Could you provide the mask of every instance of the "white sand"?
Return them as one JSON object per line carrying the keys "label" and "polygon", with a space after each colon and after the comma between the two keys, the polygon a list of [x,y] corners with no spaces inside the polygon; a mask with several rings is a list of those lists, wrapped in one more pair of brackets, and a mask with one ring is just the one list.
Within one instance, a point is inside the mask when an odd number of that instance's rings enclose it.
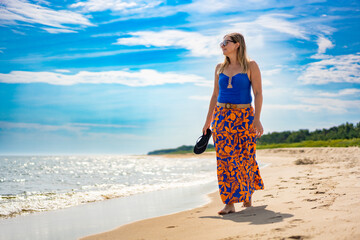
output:
{"label": "white sand", "polygon": [[[83,238],[81,239],[147,239],[177,239],[181,240],[200,239],[221,239],[225,240],[240,239],[360,239],[360,148],[356,147],[348,148],[303,148],[281,149],[257,150],[257,160],[262,162],[271,163],[268,167],[259,170],[264,182],[265,189],[255,191],[252,202],[254,206],[247,208],[242,208],[241,203],[235,204],[236,212],[231,214],[220,216],[216,213],[223,207],[218,191],[210,194],[212,202],[204,206],[174,214],[143,220],[122,226],[111,231]],[[215,157],[215,153],[203,153],[200,157]],[[183,157],[194,156],[194,154],[184,154]],[[296,165],[296,160],[304,164]]]}

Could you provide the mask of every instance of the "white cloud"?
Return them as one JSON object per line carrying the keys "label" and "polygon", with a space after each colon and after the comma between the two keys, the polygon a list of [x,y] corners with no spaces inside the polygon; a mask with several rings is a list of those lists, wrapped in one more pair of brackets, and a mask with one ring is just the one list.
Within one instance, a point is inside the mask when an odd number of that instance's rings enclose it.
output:
{"label": "white cloud", "polygon": [[[239,12],[251,10],[258,10],[265,9],[267,10],[275,7],[280,8],[285,8],[289,7],[293,8],[299,6],[309,4],[308,1],[304,1],[290,0],[286,1],[276,0],[265,0],[267,1],[259,0],[224,0],[220,1],[212,0],[193,0],[191,4],[187,4],[183,7],[182,11],[189,12],[196,14],[210,14],[214,13],[235,12]],[[319,2],[323,2],[325,0],[310,0],[311,3]]]}
{"label": "white cloud", "polygon": [[[142,136],[133,134],[121,133],[113,133],[99,132],[98,129],[93,133],[90,128],[138,128],[140,126],[132,125],[103,124],[79,123],[70,123],[62,125],[54,125],[34,123],[12,122],[0,121],[0,129],[10,130],[15,129],[24,129],[37,132],[47,132],[66,131],[75,134],[80,137],[85,137],[87,140],[92,139],[119,139],[123,139],[131,140],[129,139],[140,140],[150,140],[149,136]],[[20,133],[24,135],[24,132]]]}
{"label": "white cloud", "polygon": [[[45,7],[35,4],[30,3],[25,0],[3,0],[2,3],[3,6],[0,10],[0,25],[17,25],[17,22],[24,22],[32,24],[39,24],[54,27],[43,29],[51,33],[57,33],[62,31],[63,32],[70,31],[71,27],[64,26],[64,24],[68,24],[86,26],[94,26],[94,24],[90,23],[88,19],[81,14],[74,12],[66,10],[58,10],[58,11]],[[59,28],[57,29],[61,29],[57,31],[52,28]]]}
{"label": "white cloud", "polygon": [[360,111],[360,101],[355,98],[339,99],[341,97],[352,96],[360,93],[360,89],[352,88],[341,90],[335,93],[331,93],[322,91],[314,91],[302,90],[298,88],[286,88],[280,86],[276,88],[267,89],[264,93],[264,98],[263,109],[292,110],[306,114],[306,112],[310,112],[324,114],[327,110],[330,114],[337,115],[348,113],[355,113]]}
{"label": "white cloud", "polygon": [[[49,56],[35,55],[37,56],[28,56],[20,57],[8,60],[12,62],[29,63],[41,61],[63,60],[75,59],[90,58],[95,58],[99,57],[110,56],[126,53],[132,53],[149,51],[153,51],[153,49],[147,49],[141,48],[143,49],[125,49],[110,51],[101,51],[82,53],[72,54],[68,54]],[[85,49],[78,49],[81,51],[87,50]],[[73,51],[77,51],[77,49],[73,49]],[[158,49],[156,50],[162,50],[163,48]],[[94,49],[89,49],[92,50],[96,50],[96,48]],[[72,48],[68,50],[72,51]]]}
{"label": "white cloud", "polygon": [[298,80],[305,84],[316,84],[314,85],[326,84],[332,82],[338,82],[360,83],[360,52],[355,54],[343,55],[336,56],[332,56],[327,59],[307,64],[304,71],[298,78]]}
{"label": "white cloud", "polygon": [[130,140],[142,140],[153,141],[153,137],[152,136],[140,135],[124,133],[115,133],[95,132],[87,132],[82,134],[82,139],[79,139],[79,142],[85,141],[94,140],[98,143],[100,139],[101,140],[110,141],[108,142],[113,143],[113,140],[121,140],[127,143],[128,144]]}
{"label": "white cloud", "polygon": [[263,86],[272,86],[273,84],[271,80],[267,78],[262,78],[261,81]]}
{"label": "white cloud", "polygon": [[139,128],[139,126],[134,125],[130,125],[108,124],[104,124],[82,123],[71,123],[63,125],[52,125],[35,123],[13,122],[0,121],[0,128],[3,129],[30,129],[46,131],[53,131],[64,130],[68,131],[77,132],[84,130],[89,130],[89,128]]}
{"label": "white cloud", "polygon": [[269,109],[286,110],[305,111],[307,111],[314,112],[319,110],[319,106],[308,104],[270,104],[264,103],[262,109]]}
{"label": "white cloud", "polygon": [[360,110],[360,100],[343,100],[332,98],[323,98],[317,97],[311,98],[305,97],[307,98],[302,98],[301,101],[306,104],[310,104],[317,108],[317,110],[324,109],[328,110],[334,113],[339,113],[337,114],[344,113],[350,111],[350,109]]}
{"label": "white cloud", "polygon": [[147,47],[153,46],[160,47],[173,47],[184,48],[189,50],[191,56],[204,57],[217,56],[221,53],[218,44],[220,37],[206,36],[196,32],[190,32],[178,30],[164,30],[157,32],[151,31],[147,31],[129,32],[128,34],[134,36],[127,38],[119,38],[115,44],[126,45],[144,45]]}
{"label": "white cloud", "polygon": [[[258,17],[256,20],[248,22],[235,19],[225,20],[223,22],[224,27],[217,32],[207,35],[196,32],[177,30],[147,31],[129,32],[125,33],[131,37],[118,38],[116,44],[132,46],[137,45],[143,45],[147,47],[155,46],[156,47],[183,48],[189,50],[190,52],[189,56],[202,57],[220,56],[221,52],[219,44],[225,34],[240,29],[242,33],[246,36],[247,45],[251,47],[252,46],[257,49],[264,47],[264,38],[265,40],[263,29],[268,29],[279,32],[299,38],[308,39],[307,34],[304,29],[297,24],[285,19],[290,18],[294,16],[287,14],[268,14]],[[108,36],[107,34],[103,36]]]}
{"label": "white cloud", "polygon": [[282,41],[286,40],[291,37],[309,40],[309,34],[306,29],[296,22],[292,22],[287,20],[295,17],[289,14],[271,13],[261,15],[254,20],[250,21],[248,19],[250,18],[238,17],[233,17],[226,19],[220,20],[220,22],[223,26],[219,35],[222,38],[225,34],[233,32],[240,32],[244,35],[249,52],[254,52],[263,51],[259,49],[265,48],[266,42],[273,41]]}
{"label": "white cloud", "polygon": [[213,82],[203,79],[205,78],[192,74],[181,74],[170,72],[163,73],[150,69],[143,69],[137,72],[117,71],[89,72],[87,71],[81,71],[74,75],[51,72],[40,72],[18,71],[11,71],[10,73],[4,74],[0,73],[0,82],[5,83],[46,83],[56,85],[70,85],[83,83],[90,84],[104,84],[108,83],[125,85],[133,87],[139,87],[155,85],[169,84],[174,84],[193,83],[199,86],[211,86]]}
{"label": "white cloud", "polygon": [[331,48],[333,48],[335,45],[328,39],[322,36],[319,36],[317,41],[318,47],[318,52],[316,53],[320,54],[325,53],[326,49]]}
{"label": "white cloud", "polygon": [[334,114],[343,114],[349,112],[353,110],[358,111],[360,110],[360,100],[343,100],[331,98],[312,98],[307,97],[300,99],[300,103],[296,104],[271,104],[263,103],[263,109],[271,109],[292,110],[297,111],[316,112],[320,112],[324,110],[330,111]]}
{"label": "white cloud", "polygon": [[89,127],[106,128],[139,128],[139,126],[133,125],[127,125],[111,124],[100,124],[84,123],[73,123],[70,125],[77,126]]}
{"label": "white cloud", "polygon": [[267,70],[263,70],[261,71],[261,75],[264,76],[269,77],[280,73],[282,69],[283,68],[272,68],[274,69]]}
{"label": "white cloud", "polygon": [[68,125],[50,125],[34,123],[13,122],[10,122],[0,121],[0,128],[3,129],[30,129],[46,131],[55,131],[64,130],[74,132],[80,132],[81,130],[85,130],[88,128],[84,127],[79,127]]}
{"label": "white cloud", "polygon": [[59,72],[69,73],[70,71],[66,69],[57,69],[54,71]]}
{"label": "white cloud", "polygon": [[79,8],[84,12],[98,12],[107,10],[124,12],[124,13],[145,11],[150,8],[154,8],[164,2],[162,1],[154,1],[148,0],[150,1],[138,0],[134,1],[110,0],[87,0],[89,1],[85,1],[76,3],[70,5],[71,8]]}
{"label": "white cloud", "polygon": [[325,55],[326,50],[334,47],[335,45],[328,39],[323,36],[319,35],[317,40],[318,48],[318,49],[317,53],[311,56],[310,57],[310,58],[317,59],[322,59],[328,58],[332,57],[329,55]]}
{"label": "white cloud", "polygon": [[87,0],[89,1],[78,2],[70,5],[71,8],[82,8],[83,11],[88,12],[95,12],[109,10],[109,9],[113,11],[119,11],[127,9],[127,8],[138,7],[139,4],[135,2],[125,2],[121,0],[109,0],[105,1],[101,0]]}
{"label": "white cloud", "polygon": [[286,20],[284,19],[289,18],[293,18],[294,16],[287,14],[266,14],[268,15],[263,15],[256,19],[254,23],[255,23],[262,27],[274,30],[278,32],[285,33],[301,39],[304,39],[309,40],[309,37],[308,37],[305,29],[297,24]]}
{"label": "white cloud", "polygon": [[273,84],[271,80],[269,79],[277,78],[278,74],[280,74],[282,69],[283,68],[273,68],[275,69],[265,70],[261,70],[262,85],[265,86],[272,86]]}
{"label": "white cloud", "polygon": [[[280,8],[291,7],[308,4],[306,1],[282,1],[272,0],[268,1],[254,0],[224,0],[220,1],[212,0],[195,0],[187,4],[181,4],[181,1],[177,1],[178,5],[166,5],[166,1],[162,0],[155,1],[151,0],[121,1],[123,0],[88,0],[79,2],[69,5],[70,8],[75,8],[79,11],[84,12],[97,12],[109,10],[113,12],[112,14],[114,15],[118,14],[121,18],[110,20],[107,24],[116,21],[123,21],[131,19],[162,17],[173,15],[179,12],[183,12],[189,14],[190,17],[203,17],[215,13],[229,13],[233,12],[236,13],[240,11],[263,9],[268,9],[276,6]],[[312,4],[317,1],[311,0]],[[324,0],[318,0],[321,2]]]}
{"label": "white cloud", "polygon": [[352,88],[348,88],[350,89],[343,89],[335,93],[325,92],[320,91],[320,92],[317,93],[318,96],[331,97],[350,96],[348,95],[359,95],[360,97],[360,89]]}
{"label": "white cloud", "polygon": [[212,0],[198,0],[183,6],[182,7],[181,11],[197,13],[198,14],[207,14],[217,12],[226,12],[234,10],[234,6],[235,6],[239,3],[235,1],[224,0],[220,1]]}

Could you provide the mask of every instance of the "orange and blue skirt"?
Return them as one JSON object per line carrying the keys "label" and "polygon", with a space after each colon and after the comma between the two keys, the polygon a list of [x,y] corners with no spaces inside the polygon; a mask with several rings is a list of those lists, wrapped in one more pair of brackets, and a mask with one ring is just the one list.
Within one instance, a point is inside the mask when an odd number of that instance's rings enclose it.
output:
{"label": "orange and blue skirt", "polygon": [[251,106],[247,108],[227,108],[216,105],[213,114],[213,119],[211,124],[213,141],[216,152],[217,166],[217,173],[220,196],[223,203],[228,204],[242,202],[250,202],[253,191],[264,189],[264,186],[256,159],[256,133],[253,128],[254,112],[254,108]]}

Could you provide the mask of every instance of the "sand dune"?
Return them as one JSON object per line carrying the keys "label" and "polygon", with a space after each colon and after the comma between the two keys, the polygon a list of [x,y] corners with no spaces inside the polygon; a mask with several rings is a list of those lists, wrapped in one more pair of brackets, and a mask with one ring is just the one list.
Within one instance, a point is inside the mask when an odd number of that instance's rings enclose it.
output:
{"label": "sand dune", "polygon": [[[198,208],[178,213],[140,221],[123,226],[108,232],[86,237],[81,239],[170,239],[220,239],[224,240],[241,239],[360,239],[360,148],[355,147],[347,148],[306,148],[272,149],[257,150],[257,160],[271,164],[260,171],[264,182],[265,189],[256,191],[253,196],[253,207],[243,208],[240,203],[235,204],[236,212],[222,216],[217,215],[217,211],[223,207],[218,191],[209,195],[212,200],[209,204]],[[183,157],[215,157],[215,153],[205,153],[199,156],[192,154],[184,154]]]}

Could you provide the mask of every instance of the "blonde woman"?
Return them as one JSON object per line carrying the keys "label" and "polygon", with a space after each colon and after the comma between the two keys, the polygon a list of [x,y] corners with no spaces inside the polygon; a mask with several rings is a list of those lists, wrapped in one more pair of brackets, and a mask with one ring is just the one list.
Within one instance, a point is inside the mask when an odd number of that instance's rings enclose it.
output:
{"label": "blonde woman", "polygon": [[[246,50],[246,45],[243,35],[239,33],[231,33],[224,36],[223,42],[220,43],[225,58],[224,62],[217,65],[215,71],[215,78],[214,89],[210,104],[208,113],[203,130],[204,135],[211,124],[213,140],[216,152],[217,166],[217,173],[220,195],[221,199],[225,206],[218,214],[226,214],[235,212],[235,208],[234,203],[243,202],[243,207],[248,207],[252,206],[251,199],[253,192],[265,188],[262,180],[257,162],[255,158],[256,144],[256,139],[263,134],[263,128],[260,120],[260,116],[263,98],[262,93],[261,74],[258,66],[256,62],[248,58]],[[254,95],[255,111],[251,104],[252,100],[251,91],[251,87]]]}

